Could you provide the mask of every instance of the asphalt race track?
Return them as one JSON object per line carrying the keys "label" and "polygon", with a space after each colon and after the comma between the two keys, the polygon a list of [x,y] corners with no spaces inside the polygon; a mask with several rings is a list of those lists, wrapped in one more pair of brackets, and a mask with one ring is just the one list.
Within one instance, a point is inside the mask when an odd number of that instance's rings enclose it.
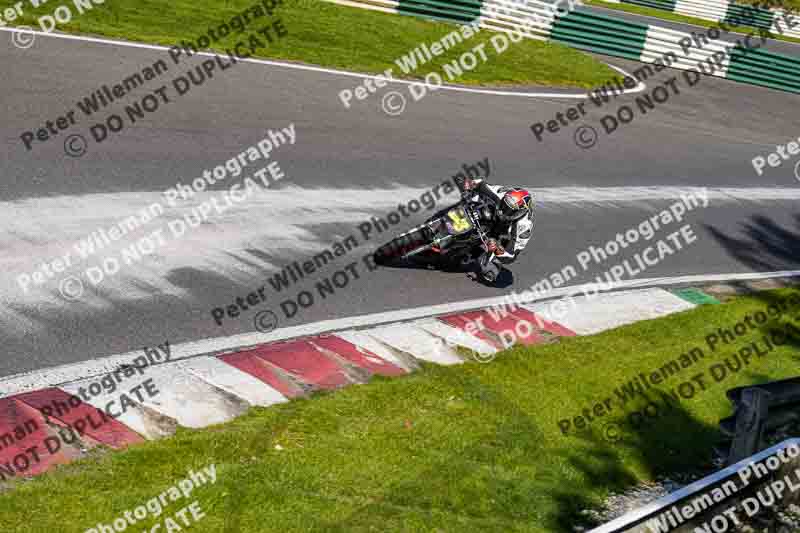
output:
{"label": "asphalt race track", "polygon": [[[43,36],[27,51],[12,47],[9,33],[1,32],[0,63],[4,65],[0,197],[0,339],[2,376],[139,349],[168,339],[172,344],[253,331],[256,312],[274,310],[282,327],[326,319],[501,295],[513,289],[521,290],[575,262],[578,251],[600,245],[675,201],[674,188],[703,187],[720,190],[705,209],[694,210],[658,238],[689,222],[698,240],[639,275],[643,277],[776,271],[800,268],[797,158],[757,175],[750,161],[800,137],[799,96],[708,77],[608,135],[600,120],[636,95],[621,96],[600,108],[587,101],[588,115],[537,142],[530,124],[547,121],[583,100],[492,95],[441,90],[409,104],[399,117],[383,113],[379,94],[346,110],[336,94],[357,84],[358,79],[328,72],[244,63],[228,69],[98,144],[88,134],[94,120],[79,115],[77,125],[27,151],[19,135],[60,117],[87,94],[167,57],[162,51]],[[423,210],[365,241],[357,226],[371,217],[383,217],[484,157],[490,160],[492,182],[525,186],[540,192],[534,239],[513,270],[513,284],[501,289],[482,286],[462,274],[408,269],[365,270],[360,257],[432,213]],[[162,198],[161,191],[191,180],[264,138],[268,129],[276,130],[294,124],[297,143],[272,151],[286,177],[256,201],[248,201],[194,229],[94,287],[88,284],[81,298],[73,302],[61,297],[57,281],[23,291],[17,278],[56,258],[80,239]],[[353,233],[361,246],[287,290],[277,294],[267,280],[287,264],[308,259]],[[287,319],[279,303],[357,261],[360,278]],[[265,285],[267,299],[218,326],[210,313]],[[88,149],[81,158],[65,155],[64,142],[70,133],[88,138]],[[97,113],[103,118],[158,88],[155,82]],[[586,124],[599,134],[595,145],[585,149],[575,145],[575,131]],[[610,260],[584,271],[569,284],[593,280],[619,261]],[[171,66],[162,84],[198,64],[199,60]],[[649,90],[681,72],[669,69],[646,81]],[[600,58],[631,73],[641,64],[614,58]],[[74,270],[76,274],[94,262],[87,261]]]}

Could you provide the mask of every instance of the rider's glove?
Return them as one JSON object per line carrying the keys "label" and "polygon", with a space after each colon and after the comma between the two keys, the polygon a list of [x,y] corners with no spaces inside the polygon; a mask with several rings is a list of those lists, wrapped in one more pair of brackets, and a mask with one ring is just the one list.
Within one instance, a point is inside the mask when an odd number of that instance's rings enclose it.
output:
{"label": "rider's glove", "polygon": [[479,178],[480,179],[474,179],[466,177],[463,182],[463,187],[464,191],[470,191],[478,189],[483,180]]}

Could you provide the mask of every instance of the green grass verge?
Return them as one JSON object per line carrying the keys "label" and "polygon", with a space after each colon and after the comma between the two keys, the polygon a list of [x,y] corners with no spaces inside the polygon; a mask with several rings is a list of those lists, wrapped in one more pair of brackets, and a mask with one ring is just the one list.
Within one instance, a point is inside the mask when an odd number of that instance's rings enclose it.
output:
{"label": "green grass verge", "polygon": [[[719,419],[732,413],[724,394],[728,388],[797,375],[798,344],[783,346],[716,384],[709,377],[706,391],[683,401],[663,417],[635,429],[626,422],[630,413],[646,404],[642,398],[617,407],[579,434],[562,435],[556,424],[613,394],[614,387],[640,373],[652,371],[699,345],[707,355],[663,384],[668,390],[730,357],[738,349],[788,320],[788,314],[711,354],[703,339],[719,327],[730,327],[779,297],[800,297],[800,290],[783,289],[635,324],[593,336],[564,339],[555,344],[506,350],[491,364],[470,363],[457,367],[426,367],[418,373],[395,379],[376,379],[371,383],[263,409],[255,409],[230,423],[201,430],[181,430],[171,439],[137,445],[119,453],[97,454],[22,484],[0,495],[3,531],[26,532],[83,531],[99,522],[107,523],[142,504],[186,476],[186,471],[216,464],[218,481],[195,492],[206,517],[192,529],[203,531],[277,532],[386,531],[567,531],[580,519],[580,509],[600,502],[607,493],[665,473],[707,466]],[[610,424],[619,424],[620,441],[611,443],[604,437]],[[162,520],[189,502],[183,499],[165,509]],[[793,324],[800,324],[800,305],[791,314]],[[138,523],[131,531],[143,531],[152,521]]]}
{"label": "green grass verge", "polygon": [[[340,6],[315,0],[286,0],[276,11],[289,35],[257,51],[260,57],[302,62],[372,73],[380,73],[393,66],[397,78],[403,74],[393,61],[423,43],[433,43],[455,29],[454,25]],[[82,15],[75,15],[70,23],[58,26],[58,30],[154,43],[170,46],[184,39],[194,41],[209,28],[216,28],[236,14],[255,4],[253,0],[227,0],[223,2],[211,0],[109,0]],[[456,81],[466,84],[525,84],[591,87],[602,84],[616,75],[614,71],[592,57],[561,44],[528,40],[512,45],[499,56],[489,42],[490,30],[482,30],[480,35],[466,40],[418,70],[418,78],[431,71],[442,73],[442,67],[476,45],[485,43],[488,60]],[[17,19],[13,24],[27,24],[37,28],[36,17],[51,12],[55,7],[47,4],[35,10],[27,3],[23,19]],[[242,36],[230,35],[213,46],[219,51],[233,46]],[[247,28],[254,34],[264,25],[264,18]]]}
{"label": "green grass verge", "polygon": [[[611,3],[600,0],[583,0],[585,4],[610,9],[636,14],[655,17],[665,20],[682,23],[686,23],[709,28],[714,27],[718,27],[719,23],[703,19],[677,14],[669,11],[641,6],[637,5],[617,3]],[[737,26],[728,24],[728,26],[734,32],[745,34],[757,32],[758,30],[749,26]],[[800,39],[774,34],[773,39],[789,42],[800,43]]]}

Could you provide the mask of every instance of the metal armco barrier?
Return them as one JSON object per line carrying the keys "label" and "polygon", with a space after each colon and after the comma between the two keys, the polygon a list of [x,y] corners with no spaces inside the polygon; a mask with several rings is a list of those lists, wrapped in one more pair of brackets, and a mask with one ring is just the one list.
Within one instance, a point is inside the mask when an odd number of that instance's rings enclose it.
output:
{"label": "metal armco barrier", "polygon": [[[341,5],[463,24],[472,23],[494,31],[517,32],[527,38],[557,41],[579,49],[649,63],[672,51],[678,59],[668,66],[676,69],[701,71],[697,63],[708,63],[707,73],[735,81],[800,94],[800,58],[738,45],[729,51],[724,42],[711,40],[701,48],[693,46],[686,53],[680,43],[692,41],[691,34],[650,25],[625,21],[579,9],[566,12],[567,2],[561,2],[559,11],[551,4],[534,0],[515,2],[510,0],[378,0],[324,0]],[[645,81],[637,74],[638,81]]]}
{"label": "metal armco barrier", "polygon": [[[757,492],[773,485],[776,479],[787,478],[796,481],[800,457],[788,455],[787,449],[791,448],[796,451],[800,448],[800,439],[789,439],[692,483],[670,494],[592,530],[588,533],[696,533],[700,531],[735,531],[728,513],[734,506],[740,511],[752,505]],[[785,490],[777,499],[784,505],[796,501],[800,491]],[[782,457],[778,469],[760,465],[775,464],[777,457]],[[754,474],[757,470],[768,471],[766,475]],[[687,512],[687,507],[696,512]]]}
{"label": "metal armco barrier", "polygon": [[757,6],[737,4],[723,0],[621,0],[612,2],[635,5],[663,10],[690,17],[736,26],[745,26],[769,31],[774,34],[796,38],[800,38],[800,14],[787,13],[782,11],[765,9]]}
{"label": "metal armco barrier", "polygon": [[[732,508],[753,510],[753,496],[767,486],[774,487],[777,479],[788,479],[796,483],[786,485],[790,489],[775,497],[785,504],[800,501],[800,439],[792,438],[764,450],[764,433],[800,419],[800,377],[757,385],[729,389],[726,394],[735,407],[734,415],[720,421],[722,432],[729,437],[722,449],[717,448],[725,458],[725,468],[645,506],[595,529],[589,533],[632,533],[722,531],[727,530],[729,516],[724,513]],[[795,451],[794,455],[787,456],[786,450],[791,446]],[[692,517],[687,517],[689,513],[683,512],[688,506],[692,509]],[[772,457],[781,457],[780,464]],[[757,465],[769,465],[772,460],[773,466],[762,467]]]}
{"label": "metal armco barrier", "polygon": [[727,451],[722,447],[718,447],[718,453],[723,456],[726,466],[735,463],[753,454],[762,448],[764,428],[769,408],[769,394],[762,389],[753,387],[742,391],[741,397],[735,408],[735,416],[721,421],[720,426],[723,433],[732,438]]}
{"label": "metal armco barrier", "polygon": [[772,430],[797,420],[800,416],[800,378],[793,378],[755,386],[734,388],[725,393],[734,406],[734,415],[720,421],[721,431],[729,438],[715,449],[724,459],[726,465],[734,463],[759,451],[764,447],[763,436],[765,431]]}

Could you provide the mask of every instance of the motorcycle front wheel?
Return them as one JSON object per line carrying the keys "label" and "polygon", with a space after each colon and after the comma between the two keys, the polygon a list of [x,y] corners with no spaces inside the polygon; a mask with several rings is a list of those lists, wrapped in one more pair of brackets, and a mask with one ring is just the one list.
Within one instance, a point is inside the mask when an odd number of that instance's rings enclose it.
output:
{"label": "motorcycle front wheel", "polygon": [[491,283],[495,283],[501,271],[501,269],[497,264],[493,263],[489,263],[483,270],[480,275],[486,282]]}

